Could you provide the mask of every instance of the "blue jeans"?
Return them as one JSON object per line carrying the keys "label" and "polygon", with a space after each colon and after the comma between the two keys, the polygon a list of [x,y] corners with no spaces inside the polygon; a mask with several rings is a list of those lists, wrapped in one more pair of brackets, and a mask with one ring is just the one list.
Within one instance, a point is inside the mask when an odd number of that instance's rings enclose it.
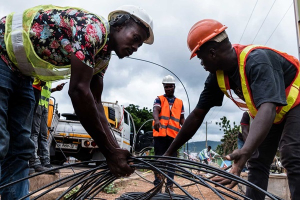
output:
{"label": "blue jeans", "polygon": [[[1,186],[28,176],[28,160],[32,157],[34,150],[34,144],[30,138],[32,121],[34,104],[35,103],[32,85],[32,78],[18,75],[18,73],[14,73],[0,58],[0,161],[1,165],[0,169],[1,173],[0,182],[0,186]],[[1,198],[6,200],[13,200],[18,199],[28,194],[29,187],[29,183],[28,179],[0,190]]]}
{"label": "blue jeans", "polygon": [[244,141],[239,138],[238,139],[237,141],[238,149],[241,149],[244,145]]}
{"label": "blue jeans", "polygon": [[29,166],[32,167],[38,165],[42,165],[44,166],[50,164],[50,158],[49,147],[47,138],[48,128],[47,124],[48,110],[45,106],[38,105],[35,113],[34,114],[32,126],[31,137],[35,145],[35,150],[34,157],[31,158],[29,162]]}

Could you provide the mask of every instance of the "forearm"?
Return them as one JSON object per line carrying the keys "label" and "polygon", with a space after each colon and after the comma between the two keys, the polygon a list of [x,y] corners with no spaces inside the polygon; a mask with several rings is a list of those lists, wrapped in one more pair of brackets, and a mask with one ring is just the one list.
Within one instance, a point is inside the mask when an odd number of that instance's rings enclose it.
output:
{"label": "forearm", "polygon": [[112,153],[115,149],[120,147],[114,142],[114,139],[111,134],[107,134],[104,130],[103,125],[101,122],[101,114],[97,107],[92,94],[90,90],[86,91],[78,88],[70,91],[69,92],[74,108],[75,112],[80,120],[81,123],[86,130],[91,136],[94,139],[102,153],[106,156],[110,153]]}
{"label": "forearm", "polygon": [[172,155],[172,153],[176,151],[192,137],[196,132],[202,123],[205,116],[208,111],[208,110],[197,109],[193,109],[195,110],[188,116],[175,139],[174,140],[166,152],[166,155]]}
{"label": "forearm", "polygon": [[248,135],[244,145],[242,149],[241,149],[249,158],[251,155],[258,147],[263,141],[266,137],[272,125],[275,118],[276,112],[276,108],[275,104],[271,103],[265,103],[261,105],[253,122],[251,125],[251,128]]}
{"label": "forearm", "polygon": [[159,117],[160,107],[157,107],[157,106],[153,108],[153,115],[152,113],[154,121],[159,121]]}

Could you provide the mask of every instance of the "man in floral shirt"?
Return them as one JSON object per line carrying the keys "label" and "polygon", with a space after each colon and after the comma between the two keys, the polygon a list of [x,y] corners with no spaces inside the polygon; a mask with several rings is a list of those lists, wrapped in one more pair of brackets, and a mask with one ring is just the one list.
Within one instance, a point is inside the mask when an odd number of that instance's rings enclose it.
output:
{"label": "man in floral shirt", "polygon": [[[130,155],[128,151],[121,149],[110,132],[101,101],[101,96],[103,88],[103,77],[111,56],[113,50],[119,58],[132,55],[143,43],[152,44],[154,40],[152,19],[144,10],[135,6],[122,6],[115,11],[111,12],[108,18],[110,26],[103,18],[79,8],[65,8],[49,5],[47,6],[39,6],[26,10],[21,16],[21,28],[28,33],[22,35],[22,43],[21,48],[14,38],[18,30],[13,29],[18,23],[18,15],[9,15],[0,20],[0,154],[1,168],[0,192],[3,199],[18,199],[28,193],[28,180],[3,188],[1,186],[24,177],[28,176],[28,162],[34,151],[34,146],[30,138],[34,101],[31,75],[45,81],[61,79],[58,69],[71,67],[71,75],[69,93],[76,113],[85,129],[93,138],[106,158],[111,172],[116,176],[128,176],[135,170],[128,165],[127,160]],[[32,69],[31,74],[27,73]]]}

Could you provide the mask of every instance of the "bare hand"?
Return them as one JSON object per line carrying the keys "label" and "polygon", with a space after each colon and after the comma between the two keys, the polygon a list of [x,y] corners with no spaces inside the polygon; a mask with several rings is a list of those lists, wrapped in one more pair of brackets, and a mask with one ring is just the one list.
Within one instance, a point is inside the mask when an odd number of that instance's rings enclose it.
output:
{"label": "bare hand", "polygon": [[[240,174],[245,164],[249,157],[248,155],[243,153],[241,149],[236,149],[238,150],[234,150],[232,154],[226,156],[226,159],[229,160],[234,160],[234,162],[230,171],[230,173],[234,174],[235,175],[240,176]],[[228,188],[232,189],[236,184],[237,186],[237,182],[227,179],[223,177],[215,177],[217,178],[213,178],[212,180],[220,184],[225,185],[229,185]]]}
{"label": "bare hand", "polygon": [[61,91],[66,83],[61,83],[63,84],[57,85],[55,89],[57,90],[55,91]]}
{"label": "bare hand", "polygon": [[106,159],[108,166],[110,170],[116,177],[129,176],[133,173],[135,169],[129,166],[128,163],[128,159],[130,156],[130,155],[129,151],[122,149],[119,148],[112,154],[106,157]]}
{"label": "bare hand", "polygon": [[159,131],[159,130],[161,127],[160,121],[158,120],[157,121],[156,120],[154,124],[154,128],[158,133]]}

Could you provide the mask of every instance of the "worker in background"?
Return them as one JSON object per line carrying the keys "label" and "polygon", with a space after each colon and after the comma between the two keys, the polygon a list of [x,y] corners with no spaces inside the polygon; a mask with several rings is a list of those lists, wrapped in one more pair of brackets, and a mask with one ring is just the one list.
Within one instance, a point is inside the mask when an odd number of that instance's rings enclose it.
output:
{"label": "worker in background", "polygon": [[[300,81],[299,70],[299,61],[292,56],[271,48],[257,45],[242,45],[238,44],[232,45],[225,31],[227,27],[216,20],[209,19],[205,19],[196,23],[189,32],[188,37],[188,46],[191,51],[191,58],[196,57],[202,61],[200,63],[209,74],[206,80],[204,89],[201,94],[199,101],[196,107],[187,118],[181,130],[165,154],[167,156],[171,155],[195,134],[202,123],[203,119],[212,107],[222,105],[224,94],[231,99],[238,106],[245,109],[248,109],[252,117],[255,117],[253,121],[246,141],[242,149],[238,149],[226,156],[227,159],[234,161],[231,173],[239,176],[244,166],[248,159],[248,170],[249,168],[248,180],[263,189],[267,191],[270,165],[272,162],[279,144],[283,166],[287,169],[287,173],[292,200],[300,199],[300,108],[299,103],[300,99],[299,92]],[[247,188],[246,196],[252,199],[264,199],[265,195],[251,188]],[[223,178],[217,177],[213,180],[232,188],[236,185],[236,182]],[[232,97],[233,92],[241,99],[238,100]],[[258,154],[252,154],[257,148]]]}
{"label": "worker in background", "polygon": [[48,127],[47,123],[48,113],[48,109],[49,99],[52,92],[61,91],[66,83],[62,83],[51,89],[52,84],[50,80],[49,82],[44,83],[46,84],[41,88],[41,97],[38,101],[38,105],[35,113],[34,113],[32,126],[31,133],[31,138],[34,143],[35,147],[35,151],[33,157],[29,161],[29,176],[35,172],[40,172],[54,168],[50,163],[50,156],[48,136]]}
{"label": "worker in background", "polygon": [[[200,161],[205,162],[203,163],[208,164],[208,158],[211,161],[216,155],[220,155],[218,154],[212,150],[211,151],[211,146],[208,146],[208,147],[199,152],[198,158],[199,156]],[[213,157],[212,155],[213,153]]]}
{"label": "worker in background", "polygon": [[[135,171],[127,162],[130,155],[129,151],[121,149],[111,133],[105,115],[101,100],[101,96],[103,88],[103,77],[109,63],[112,51],[121,59],[137,51],[143,43],[152,44],[154,40],[152,18],[141,8],[129,5],[120,7],[110,13],[107,20],[103,17],[89,12],[81,8],[61,7],[50,5],[40,5],[26,10],[18,15],[13,13],[0,19],[0,137],[1,185],[27,177],[29,172],[28,161],[34,152],[34,143],[30,140],[34,101],[32,82],[32,77],[36,77],[45,82],[70,78],[69,94],[75,111],[83,126],[96,142],[106,159],[109,168],[116,177],[129,175]],[[18,199],[27,194],[29,184],[28,179],[0,190],[1,198],[6,199]]]}
{"label": "worker in background", "polygon": [[[165,94],[157,97],[154,102],[153,109],[153,127],[154,149],[155,155],[160,156],[164,154],[178,133],[185,120],[184,115],[184,108],[182,100],[174,96],[175,88],[175,78],[170,75],[166,75],[163,79],[162,83],[165,91]],[[168,178],[165,191],[167,193],[168,191],[172,192],[174,191],[173,186],[173,182]],[[159,174],[155,173],[154,186],[158,185],[161,181]],[[175,151],[169,156],[177,157],[177,152]],[[168,177],[169,175],[174,180],[174,173],[168,173]]]}

